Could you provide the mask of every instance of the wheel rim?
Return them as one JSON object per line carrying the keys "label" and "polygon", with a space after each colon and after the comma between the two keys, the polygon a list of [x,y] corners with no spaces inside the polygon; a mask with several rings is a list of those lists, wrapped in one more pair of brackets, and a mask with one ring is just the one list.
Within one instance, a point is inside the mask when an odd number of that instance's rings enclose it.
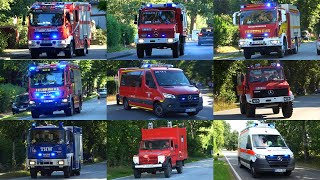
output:
{"label": "wheel rim", "polygon": [[163,113],[162,107],[160,105],[156,105],[156,106],[155,110],[157,115],[161,116]]}
{"label": "wheel rim", "polygon": [[124,102],[125,109],[127,109],[129,105],[128,106],[128,102],[126,98],[125,100],[125,104]]}

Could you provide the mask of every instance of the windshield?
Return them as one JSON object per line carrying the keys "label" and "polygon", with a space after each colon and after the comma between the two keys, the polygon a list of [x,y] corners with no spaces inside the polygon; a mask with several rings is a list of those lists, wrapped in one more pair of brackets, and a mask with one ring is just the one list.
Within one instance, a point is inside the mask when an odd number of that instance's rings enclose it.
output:
{"label": "windshield", "polygon": [[144,11],[146,12],[142,12],[140,16],[140,22],[143,24],[171,24],[175,23],[175,15],[174,11]]}
{"label": "windshield", "polygon": [[255,10],[253,11],[243,11],[240,16],[240,24],[243,25],[249,25],[266,24],[270,24],[276,22],[277,17],[276,10]]}
{"label": "windshield", "polygon": [[31,81],[31,87],[35,87],[50,86],[60,86],[64,85],[64,72],[62,71],[41,71],[34,74],[30,77]]}
{"label": "windshield", "polygon": [[16,97],[15,102],[18,103],[22,103],[30,101],[29,100],[29,95],[20,95]]}
{"label": "windshield", "polygon": [[255,134],[257,135],[252,135],[253,145],[255,147],[287,147],[284,141],[280,135],[260,135]]}
{"label": "windshield", "polygon": [[29,143],[33,144],[42,143],[46,143],[61,144],[65,143],[65,132],[62,130],[42,130],[38,129],[40,130],[31,130],[30,133]]}
{"label": "windshield", "polygon": [[140,149],[147,150],[156,150],[169,149],[170,147],[170,145],[169,140],[154,140],[150,141],[142,141],[140,145]]}
{"label": "windshield", "polygon": [[187,78],[184,74],[183,71],[162,70],[157,70],[155,71],[154,72],[155,76],[157,81],[160,87],[161,86],[189,86],[190,84],[189,80]]}
{"label": "windshield", "polygon": [[258,69],[250,70],[249,79],[250,77],[250,82],[260,82],[275,81],[279,81],[284,80],[284,76],[283,69],[279,68],[264,68],[262,69]]}
{"label": "windshield", "polygon": [[48,26],[50,25],[59,26],[63,25],[63,14],[61,13],[37,13],[33,12],[35,13],[30,13],[30,25],[33,26]]}
{"label": "windshield", "polygon": [[99,89],[99,92],[106,92],[108,90],[104,89]]}

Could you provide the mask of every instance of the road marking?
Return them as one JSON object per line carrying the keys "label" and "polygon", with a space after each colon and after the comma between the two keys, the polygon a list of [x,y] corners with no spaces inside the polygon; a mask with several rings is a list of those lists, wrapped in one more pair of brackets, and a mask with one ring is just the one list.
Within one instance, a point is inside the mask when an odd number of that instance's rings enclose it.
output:
{"label": "road marking", "polygon": [[225,157],[229,165],[232,169],[238,180],[242,180],[238,173],[237,173],[231,164],[226,155]]}

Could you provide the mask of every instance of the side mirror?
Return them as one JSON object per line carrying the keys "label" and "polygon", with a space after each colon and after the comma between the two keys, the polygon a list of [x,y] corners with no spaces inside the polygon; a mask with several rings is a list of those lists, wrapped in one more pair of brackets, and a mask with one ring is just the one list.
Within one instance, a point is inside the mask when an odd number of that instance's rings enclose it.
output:
{"label": "side mirror", "polygon": [[252,148],[251,144],[246,143],[248,144],[246,144],[246,149],[248,149],[252,150]]}
{"label": "side mirror", "polygon": [[134,17],[134,24],[137,24],[138,18],[136,14]]}
{"label": "side mirror", "polygon": [[177,143],[175,146],[176,150],[178,147]]}
{"label": "side mirror", "polygon": [[281,21],[282,23],[287,21],[286,16],[286,11],[285,10],[281,10]]}
{"label": "side mirror", "polygon": [[232,17],[233,17],[233,23],[234,25],[238,25],[237,18],[239,16],[240,12],[235,12]]}

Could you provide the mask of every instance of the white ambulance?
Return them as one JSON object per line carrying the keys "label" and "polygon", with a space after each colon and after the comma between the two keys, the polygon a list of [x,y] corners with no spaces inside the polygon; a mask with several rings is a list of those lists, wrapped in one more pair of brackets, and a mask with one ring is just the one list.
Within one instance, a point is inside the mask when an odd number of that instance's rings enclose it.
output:
{"label": "white ambulance", "polygon": [[275,124],[259,123],[254,123],[240,132],[238,143],[238,166],[241,168],[245,166],[250,169],[253,178],[259,177],[260,173],[267,172],[282,173],[288,177],[295,168],[295,164],[293,152],[289,149],[281,135],[275,128]]}

